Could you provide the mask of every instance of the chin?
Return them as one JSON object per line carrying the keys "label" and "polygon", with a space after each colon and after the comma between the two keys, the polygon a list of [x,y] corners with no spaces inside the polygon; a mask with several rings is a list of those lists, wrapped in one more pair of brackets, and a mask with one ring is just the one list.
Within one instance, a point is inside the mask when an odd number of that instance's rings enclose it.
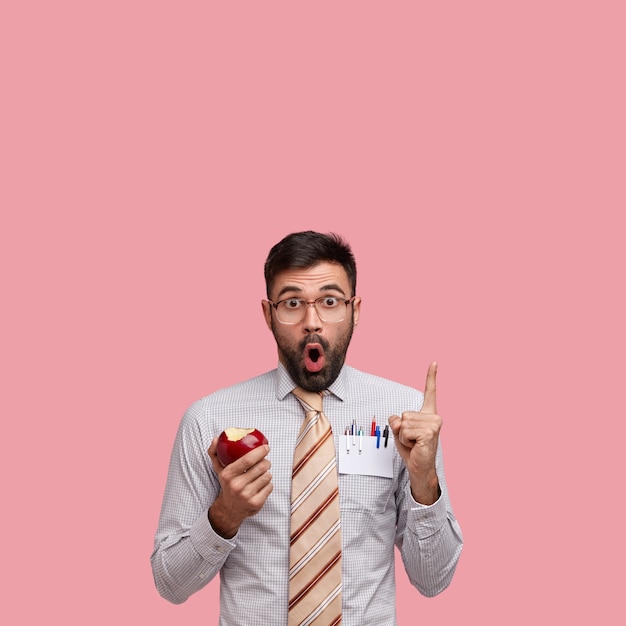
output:
{"label": "chin", "polygon": [[340,367],[336,374],[326,366],[324,369],[318,372],[311,372],[304,368],[300,370],[299,375],[295,381],[301,387],[309,391],[318,392],[325,390],[332,384],[337,377],[340,370]]}
{"label": "chin", "polygon": [[320,392],[328,388],[331,383],[328,383],[324,380],[320,381],[319,379],[305,379],[307,380],[302,380],[297,384],[304,389],[311,392]]}

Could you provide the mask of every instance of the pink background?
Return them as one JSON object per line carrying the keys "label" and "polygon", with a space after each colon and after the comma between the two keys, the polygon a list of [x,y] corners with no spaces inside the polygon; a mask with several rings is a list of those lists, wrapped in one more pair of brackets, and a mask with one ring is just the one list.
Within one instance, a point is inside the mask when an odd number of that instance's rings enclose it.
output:
{"label": "pink background", "polygon": [[356,367],[422,388],[429,360],[439,360],[439,406],[450,493],[467,543],[452,587],[435,599],[421,598],[398,569],[399,624],[623,624],[623,510],[624,336],[625,66],[623,2],[243,2],[6,2],[0,10],[1,124],[2,412],[2,622],[83,624],[216,624],[218,581],[180,606],[168,605],[153,588],[149,561],[171,447],[180,416],[192,401],[222,386],[275,367],[275,349],[261,316],[262,264],[270,246],[290,231],[311,228],[345,234],[357,254],[362,313],[348,361]]}

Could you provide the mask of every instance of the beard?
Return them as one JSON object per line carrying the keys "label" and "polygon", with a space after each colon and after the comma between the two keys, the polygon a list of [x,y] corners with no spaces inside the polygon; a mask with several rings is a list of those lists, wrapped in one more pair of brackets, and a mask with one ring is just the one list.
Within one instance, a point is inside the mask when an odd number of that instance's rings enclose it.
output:
{"label": "beard", "polygon": [[[280,361],[285,367],[293,381],[300,387],[308,391],[317,392],[325,390],[336,380],[343,366],[354,329],[354,321],[352,317],[346,332],[339,336],[334,346],[331,346],[327,340],[318,334],[312,334],[305,337],[297,345],[289,345],[286,341],[281,340],[277,332],[277,324],[272,317],[271,327],[277,344]],[[305,367],[303,358],[305,346],[310,343],[318,343],[324,348],[325,365],[319,372],[311,372]]]}

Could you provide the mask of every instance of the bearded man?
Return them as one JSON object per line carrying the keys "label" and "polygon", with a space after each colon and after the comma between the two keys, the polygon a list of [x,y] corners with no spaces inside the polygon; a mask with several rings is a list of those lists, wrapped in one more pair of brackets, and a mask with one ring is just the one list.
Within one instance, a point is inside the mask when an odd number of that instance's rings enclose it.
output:
{"label": "bearded man", "polygon": [[[151,563],[158,592],[171,603],[182,603],[220,574],[220,626],[293,626],[297,625],[396,626],[394,559],[397,547],[410,583],[425,597],[439,594],[450,585],[463,545],[460,526],[454,517],[446,485],[440,439],[442,421],[436,410],[436,362],[430,364],[423,392],[345,365],[347,352],[360,315],[361,299],[356,293],[356,264],[350,246],[338,235],[308,231],[291,233],[271,248],[265,264],[266,299],[261,302],[265,322],[275,338],[278,355],[277,369],[216,392],[193,403],[184,415],[176,436]],[[295,499],[292,489],[298,445],[321,420],[326,425],[323,437],[332,454],[322,470]],[[217,456],[218,437],[224,429],[239,425],[255,425],[269,440],[225,467]],[[296,532],[292,515],[308,496],[310,511]],[[294,562],[294,547],[307,532],[314,537]],[[319,504],[314,499],[319,484],[331,489]],[[304,454],[302,465],[322,446],[321,438]],[[328,528],[315,535],[310,530],[324,517]]]}

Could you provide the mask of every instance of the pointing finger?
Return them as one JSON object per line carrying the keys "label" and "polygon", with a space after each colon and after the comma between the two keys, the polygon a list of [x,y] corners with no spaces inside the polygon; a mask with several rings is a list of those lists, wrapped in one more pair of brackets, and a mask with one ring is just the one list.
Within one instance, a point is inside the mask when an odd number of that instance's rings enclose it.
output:
{"label": "pointing finger", "polygon": [[435,414],[437,413],[436,402],[436,384],[437,362],[433,361],[429,367],[426,379],[424,394],[424,401],[420,412]]}

